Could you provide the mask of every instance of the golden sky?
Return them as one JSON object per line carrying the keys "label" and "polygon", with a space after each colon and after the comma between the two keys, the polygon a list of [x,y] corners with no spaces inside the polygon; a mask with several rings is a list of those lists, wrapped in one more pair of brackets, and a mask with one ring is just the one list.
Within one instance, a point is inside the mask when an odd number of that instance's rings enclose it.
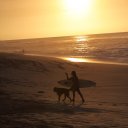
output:
{"label": "golden sky", "polygon": [[128,31],[128,0],[0,0],[0,40],[9,39],[32,38],[39,38],[46,37],[61,36],[76,35],[89,34],[98,33],[121,32]]}

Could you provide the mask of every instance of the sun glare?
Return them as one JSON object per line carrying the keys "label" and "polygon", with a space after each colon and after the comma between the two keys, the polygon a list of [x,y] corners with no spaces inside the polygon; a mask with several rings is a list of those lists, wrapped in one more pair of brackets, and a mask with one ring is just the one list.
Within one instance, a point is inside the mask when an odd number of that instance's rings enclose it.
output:
{"label": "sun glare", "polygon": [[91,2],[91,0],[65,0],[65,5],[67,10],[69,14],[74,15],[72,14],[82,16],[88,13],[88,12],[90,8]]}
{"label": "sun glare", "polygon": [[89,60],[82,58],[62,58],[62,59],[72,62],[89,62]]}

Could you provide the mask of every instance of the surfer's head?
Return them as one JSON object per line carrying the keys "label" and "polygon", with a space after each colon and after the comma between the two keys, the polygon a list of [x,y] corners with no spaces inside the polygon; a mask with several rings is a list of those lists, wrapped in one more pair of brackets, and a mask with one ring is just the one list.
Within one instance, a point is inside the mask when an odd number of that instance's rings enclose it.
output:
{"label": "surfer's head", "polygon": [[76,71],[72,71],[71,74],[72,76],[76,76]]}

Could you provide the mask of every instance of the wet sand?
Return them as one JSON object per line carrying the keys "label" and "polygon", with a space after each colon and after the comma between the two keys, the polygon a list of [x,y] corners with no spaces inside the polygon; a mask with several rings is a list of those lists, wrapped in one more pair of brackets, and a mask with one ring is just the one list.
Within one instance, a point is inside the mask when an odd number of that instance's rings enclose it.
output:
{"label": "wet sand", "polygon": [[[59,59],[47,57],[38,57],[21,55],[0,53],[0,127],[3,128],[61,128],[127,128],[128,126],[128,76],[128,66],[126,65],[103,64],[89,63],[73,63]],[[81,104],[81,100],[76,93],[76,101],[75,105],[70,104],[68,100],[64,103],[63,102],[59,103],[57,101],[57,95],[53,91],[53,87],[57,86],[61,87],[57,82],[57,81],[65,78],[65,72],[71,73],[70,72],[75,69],[79,77],[79,78],[91,80],[97,83],[96,87],[85,88],[81,89],[86,101],[85,104]]]}

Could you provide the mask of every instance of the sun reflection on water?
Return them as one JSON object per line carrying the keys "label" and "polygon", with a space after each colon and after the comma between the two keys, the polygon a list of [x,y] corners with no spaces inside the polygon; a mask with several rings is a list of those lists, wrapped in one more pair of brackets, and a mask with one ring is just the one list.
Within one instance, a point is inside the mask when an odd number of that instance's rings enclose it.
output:
{"label": "sun reflection on water", "polygon": [[74,41],[72,45],[72,51],[70,55],[65,57],[58,57],[64,60],[66,60],[72,62],[90,62],[91,60],[86,58],[88,58],[88,49],[89,49],[88,45],[89,37],[87,36],[75,36],[74,39]]}
{"label": "sun reflection on water", "polygon": [[73,48],[74,51],[73,52],[74,57],[75,56],[80,56],[82,59],[82,57],[86,57],[86,56],[88,52],[88,37],[86,36],[77,36],[73,38],[75,38],[74,42],[75,40]]}

